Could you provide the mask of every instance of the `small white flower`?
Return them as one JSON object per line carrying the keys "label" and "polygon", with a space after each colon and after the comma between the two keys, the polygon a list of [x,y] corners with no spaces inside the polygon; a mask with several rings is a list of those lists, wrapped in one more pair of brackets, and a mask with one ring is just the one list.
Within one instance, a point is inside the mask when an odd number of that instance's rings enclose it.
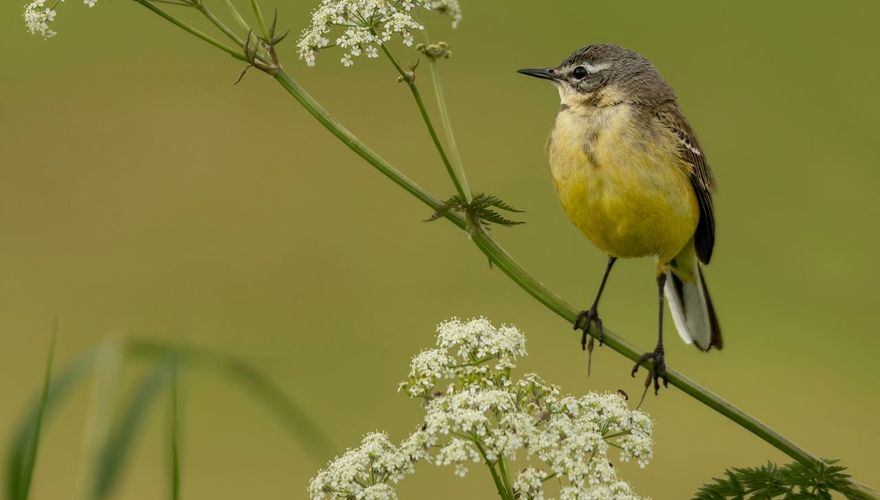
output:
{"label": "small white flower", "polygon": [[514,484],[514,488],[519,491],[522,497],[531,499],[540,500],[544,498],[543,489],[543,481],[545,474],[541,471],[533,467],[529,467],[522,470],[518,475]]}
{"label": "small white flower", "polygon": [[[425,29],[414,17],[414,10],[421,9],[437,12],[450,16],[454,27],[460,22],[461,12],[457,0],[322,0],[321,5],[313,12],[311,25],[303,31],[297,44],[299,55],[309,66],[314,66],[319,51],[336,45],[344,50],[341,62],[346,66],[352,66],[353,58],[364,54],[369,58],[378,57],[381,47],[397,35],[407,47],[414,43],[413,33]],[[342,30],[332,43],[331,32]],[[85,0],[92,3],[96,0]]]}
{"label": "small white flower", "polygon": [[462,18],[462,14],[458,0],[434,0],[425,2],[425,8],[452,17],[452,27],[457,28]]}
{"label": "small white flower", "polygon": [[57,33],[50,28],[50,24],[55,18],[56,14],[55,10],[45,6],[45,0],[34,0],[26,6],[23,15],[25,21],[26,27],[31,34],[39,35],[46,39],[54,37]]}
{"label": "small white flower", "polygon": [[[56,12],[53,7],[66,0],[53,1],[51,7],[46,6],[46,0],[32,0],[25,8],[23,16],[27,30],[32,34],[41,36],[47,39],[56,36],[57,32],[50,28],[50,24],[55,20]],[[97,2],[97,0],[84,0],[84,4],[93,7]]]}
{"label": "small white flower", "polygon": [[413,473],[413,462],[419,458],[411,455],[408,449],[399,448],[392,444],[385,433],[374,432],[366,435],[358,448],[349,450],[341,456],[335,459],[312,479],[309,486],[310,497],[314,499],[333,498],[384,499],[397,497],[389,482],[398,482],[404,475]]}

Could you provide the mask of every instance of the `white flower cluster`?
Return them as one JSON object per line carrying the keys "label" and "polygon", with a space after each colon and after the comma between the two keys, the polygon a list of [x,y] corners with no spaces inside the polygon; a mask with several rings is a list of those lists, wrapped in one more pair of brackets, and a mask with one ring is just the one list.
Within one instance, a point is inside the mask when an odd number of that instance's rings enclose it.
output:
{"label": "white flower cluster", "polygon": [[45,6],[45,0],[34,0],[26,6],[23,16],[25,20],[26,27],[31,34],[39,35],[45,38],[49,38],[54,37],[57,33],[50,28],[50,23],[55,20],[56,11],[49,7]]}
{"label": "white flower cluster", "polygon": [[[366,498],[364,488],[397,481],[412,470],[416,461],[453,466],[457,475],[464,476],[470,463],[484,463],[508,480],[512,494],[519,498],[544,499],[544,484],[552,480],[557,485],[562,499],[639,499],[628,483],[619,479],[608,455],[612,448],[620,449],[619,461],[636,460],[643,468],[652,458],[652,420],[641,411],[628,409],[625,398],[617,394],[588,394],[579,397],[562,395],[559,387],[546,383],[534,373],[515,380],[510,377],[516,359],[526,355],[524,335],[514,327],[504,326],[497,328],[484,318],[468,321],[454,319],[437,326],[437,348],[425,351],[413,358],[408,378],[399,387],[411,397],[424,400],[426,414],[423,423],[398,448],[391,445],[383,434],[367,436],[383,445],[366,445],[339,458],[313,480],[310,488],[313,498],[335,497]],[[514,477],[506,477],[518,457],[525,463]],[[365,448],[384,451],[369,455]],[[371,482],[365,478],[380,478]]]}
{"label": "white flower cluster", "polygon": [[[320,50],[335,46],[341,47],[344,51],[341,61],[345,66],[352,66],[354,57],[365,55],[369,58],[378,58],[380,48],[396,35],[401,37],[404,44],[408,46],[413,45],[413,33],[425,29],[414,17],[416,8],[439,12],[452,17],[454,27],[461,21],[461,11],[457,0],[322,0],[321,6],[313,12],[311,26],[303,31],[297,45],[300,57],[310,66],[314,66],[317,54]],[[335,28],[342,28],[341,32],[332,43],[330,37]]]}
{"label": "white flower cluster", "polygon": [[388,481],[396,483],[406,474],[413,473],[413,465],[421,456],[413,455],[391,443],[386,434],[376,432],[365,435],[359,448],[349,450],[332,461],[327,468],[322,470],[311,480],[309,488],[312,499],[334,498],[379,499],[396,498],[395,491]]}
{"label": "white flower cluster", "polygon": [[515,365],[516,358],[526,355],[525,336],[514,327],[509,326],[495,327],[485,318],[474,319],[466,322],[454,318],[437,326],[437,348],[424,351],[413,358],[408,379],[400,384],[399,390],[405,390],[410,397],[421,397],[428,401],[434,398],[433,391],[441,379],[460,381],[468,385],[475,384],[484,386],[492,382],[495,376],[509,377],[509,372]]}
{"label": "white flower cluster", "polygon": [[[25,21],[26,27],[31,34],[39,35],[47,39],[55,36],[57,32],[51,29],[50,25],[54,20],[56,16],[56,12],[54,8],[59,3],[66,0],[55,0],[51,7],[46,6],[46,0],[32,0],[25,8],[23,15]],[[93,7],[97,2],[97,0],[84,0],[84,4]]]}

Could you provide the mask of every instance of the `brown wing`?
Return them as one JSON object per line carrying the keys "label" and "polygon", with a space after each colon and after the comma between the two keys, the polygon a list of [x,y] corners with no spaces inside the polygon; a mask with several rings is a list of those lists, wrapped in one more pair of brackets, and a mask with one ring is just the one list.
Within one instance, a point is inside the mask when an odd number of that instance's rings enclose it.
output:
{"label": "brown wing", "polygon": [[707,161],[694,133],[687,120],[674,102],[669,102],[657,108],[656,113],[657,118],[674,132],[679,142],[679,153],[683,161],[692,166],[691,177],[691,183],[698,201],[700,209],[700,216],[694,239],[697,253],[701,262],[708,264],[711,258],[715,241],[715,224],[713,211],[712,190],[714,186],[714,179]]}

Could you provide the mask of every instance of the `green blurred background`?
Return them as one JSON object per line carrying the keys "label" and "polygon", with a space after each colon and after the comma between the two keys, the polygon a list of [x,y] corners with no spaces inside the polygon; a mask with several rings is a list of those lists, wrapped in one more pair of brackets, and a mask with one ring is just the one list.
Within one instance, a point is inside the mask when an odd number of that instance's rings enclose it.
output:
{"label": "green blurred background", "polygon": [[[531,355],[521,364],[572,392],[621,389],[638,395],[642,382],[627,375],[631,363],[606,348],[595,352],[592,378],[586,378],[586,358],[569,326],[492,269],[462,233],[443,221],[425,225],[426,209],[333,139],[270,79],[256,72],[234,87],[240,64],[178,31],[132,2],[103,0],[92,10],[73,0],[59,6],[56,40],[44,41],[25,33],[19,1],[0,5],[0,396],[0,426],[4,439],[38,390],[54,315],[59,318],[57,366],[106,337],[149,337],[233,352],[263,369],[330,431],[340,452],[377,428],[400,440],[420,418],[421,409],[394,391],[413,354],[431,344],[434,324],[451,316],[482,315],[523,328]],[[875,369],[880,347],[876,316],[880,277],[876,265],[880,180],[877,167],[880,3],[874,2],[641,2],[464,0],[465,19],[454,33],[443,18],[431,17],[432,36],[450,41],[455,57],[442,67],[452,115],[473,188],[499,195],[526,212],[526,225],[493,233],[523,265],[573,304],[587,305],[601,274],[605,258],[565,219],[552,191],[542,148],[558,105],[554,89],[514,73],[518,67],[553,64],[586,43],[607,41],[633,48],[652,60],[676,90],[718,176],[718,246],[707,275],[725,332],[725,351],[702,354],[669,336],[668,362],[818,455],[843,460],[855,477],[878,487],[880,380]],[[211,376],[193,373],[184,379],[183,498],[302,498],[319,463],[242,392]],[[452,192],[407,94],[386,62],[359,60],[351,70],[340,67],[336,51],[320,55],[315,70],[300,64],[289,41],[281,48],[289,71],[356,133],[438,197]],[[755,465],[786,456],[672,388],[643,406],[656,419],[656,459],[647,469],[625,468],[624,477],[654,499],[684,498],[727,466]],[[49,425],[41,447],[33,499],[72,498],[89,466],[81,452],[89,391],[84,386]],[[653,345],[655,306],[651,260],[619,264],[602,305],[606,325],[646,350]],[[117,498],[152,499],[166,495],[166,407],[153,411]],[[399,487],[402,498],[492,497],[491,479],[480,468],[461,481],[448,470],[423,466]],[[280,25],[299,33],[316,1],[279,2]],[[404,62],[416,55],[395,45]]]}

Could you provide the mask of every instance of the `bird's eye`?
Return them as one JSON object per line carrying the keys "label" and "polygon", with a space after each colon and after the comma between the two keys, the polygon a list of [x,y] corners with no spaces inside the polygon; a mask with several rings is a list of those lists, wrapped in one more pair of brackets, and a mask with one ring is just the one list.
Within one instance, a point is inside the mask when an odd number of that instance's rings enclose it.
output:
{"label": "bird's eye", "polygon": [[586,68],[582,66],[575,67],[572,73],[573,77],[579,80],[583,79],[584,78],[588,75],[588,72]]}

